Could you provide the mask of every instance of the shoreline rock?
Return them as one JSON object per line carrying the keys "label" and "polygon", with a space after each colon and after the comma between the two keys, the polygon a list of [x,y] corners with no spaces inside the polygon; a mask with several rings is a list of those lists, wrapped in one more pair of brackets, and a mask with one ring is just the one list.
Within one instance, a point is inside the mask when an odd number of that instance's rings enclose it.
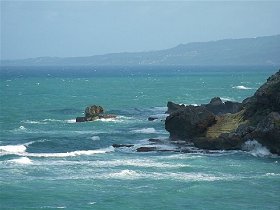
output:
{"label": "shoreline rock", "polygon": [[203,149],[218,150],[216,149],[231,150],[242,149],[242,146],[246,141],[254,139],[269,149],[271,153],[280,154],[280,70],[266,80],[268,81],[256,91],[254,95],[246,99],[241,103],[228,101],[224,103],[219,97],[212,98],[209,104],[203,104],[194,108],[194,106],[177,105],[171,102],[167,104],[170,115],[166,118],[165,125],[166,130],[170,133],[170,139],[175,140],[181,139],[188,143],[192,143],[197,147]]}

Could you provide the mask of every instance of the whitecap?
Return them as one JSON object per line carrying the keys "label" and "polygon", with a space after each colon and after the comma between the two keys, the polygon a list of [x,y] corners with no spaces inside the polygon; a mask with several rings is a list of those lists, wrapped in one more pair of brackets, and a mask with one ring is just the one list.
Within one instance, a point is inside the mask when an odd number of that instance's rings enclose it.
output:
{"label": "whitecap", "polygon": [[241,85],[239,86],[235,86],[231,88],[237,89],[244,90],[254,89],[249,87],[248,87]]}
{"label": "whitecap", "polygon": [[99,141],[100,139],[100,137],[98,136],[93,136],[92,135],[91,140],[95,141]]}
{"label": "whitecap", "polygon": [[0,154],[11,154],[24,153],[26,150],[26,146],[22,145],[8,145],[4,146],[0,146]]}
{"label": "whitecap", "polygon": [[133,130],[130,132],[137,133],[150,134],[157,133],[157,131],[153,128],[145,128],[141,129]]}
{"label": "whitecap", "polygon": [[71,119],[69,120],[65,120],[66,123],[76,123],[76,119]]}
{"label": "whitecap", "polygon": [[250,141],[246,141],[242,146],[242,149],[249,152],[252,155],[256,157],[261,157],[270,156],[272,155],[268,149],[255,140],[248,140]]}
{"label": "whitecap", "polygon": [[51,119],[45,119],[41,121],[45,122],[65,122],[63,120]]}
{"label": "whitecap", "polygon": [[27,130],[24,126],[20,126],[19,129],[20,130]]}
{"label": "whitecap", "polygon": [[32,164],[32,160],[27,157],[23,157],[15,159],[14,159],[7,161],[10,162],[18,164],[24,164],[29,165],[27,164]]}
{"label": "whitecap", "polygon": [[83,155],[88,156],[96,154],[102,154],[112,152],[114,151],[114,149],[111,145],[110,147],[102,149],[92,150],[82,150],[69,152],[63,153],[25,153],[25,156],[32,157],[48,157],[52,158],[59,157],[57,158],[64,157],[68,157],[81,156]]}
{"label": "whitecap", "polygon": [[94,121],[108,122],[120,122],[122,121],[116,118],[101,118],[103,119],[98,119]]}
{"label": "whitecap", "polygon": [[38,121],[32,120],[26,120],[21,122],[24,122],[22,123],[31,124],[47,124],[47,122]]}
{"label": "whitecap", "polygon": [[109,178],[114,179],[136,179],[141,178],[141,174],[136,172],[136,171],[126,169],[124,170],[119,171],[121,172],[110,173],[104,176],[106,177],[103,178],[111,179]]}

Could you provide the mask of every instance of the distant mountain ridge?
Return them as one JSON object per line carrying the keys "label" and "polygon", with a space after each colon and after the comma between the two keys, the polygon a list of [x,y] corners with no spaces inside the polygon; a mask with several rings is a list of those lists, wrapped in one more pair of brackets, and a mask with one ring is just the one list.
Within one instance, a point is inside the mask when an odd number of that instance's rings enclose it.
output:
{"label": "distant mountain ridge", "polygon": [[196,42],[185,44],[181,44],[173,48],[162,50],[143,52],[119,53],[81,57],[68,57],[64,58],[54,57],[44,57],[15,60],[1,60],[1,66],[73,66],[86,65],[97,66],[108,65],[112,66],[117,65],[127,66],[144,65],[280,65],[280,35],[275,35],[273,36],[269,36],[253,38],[233,39],[229,39],[206,42]]}

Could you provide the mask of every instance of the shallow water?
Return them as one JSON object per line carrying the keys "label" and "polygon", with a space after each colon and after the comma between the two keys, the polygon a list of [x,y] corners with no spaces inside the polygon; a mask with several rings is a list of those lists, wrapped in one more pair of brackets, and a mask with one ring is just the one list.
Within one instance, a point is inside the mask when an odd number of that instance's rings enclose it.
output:
{"label": "shallow water", "polygon": [[[255,147],[251,152],[235,151],[214,151],[210,153],[192,148],[193,153],[170,152],[159,152],[137,153],[136,149],[144,145],[150,145],[149,138],[159,138],[163,142],[152,145],[164,149],[178,149],[178,145],[170,144],[162,120],[150,121],[146,118],[156,115],[164,119],[167,100],[187,104],[208,103],[212,97],[221,96],[223,100],[235,100],[240,101],[253,94],[266,78],[277,70],[271,67],[184,67],[103,68],[79,67],[74,68],[48,67],[33,68],[21,67],[6,67],[1,69],[0,152],[0,209],[54,209],[58,208],[77,209],[280,209],[279,191],[280,177],[279,157],[263,152],[265,148]],[[75,117],[83,115],[84,107],[93,104],[102,105],[107,112],[118,115],[115,120],[102,120],[85,123],[75,123]],[[136,146],[128,148],[113,148],[111,144],[133,144]]]}

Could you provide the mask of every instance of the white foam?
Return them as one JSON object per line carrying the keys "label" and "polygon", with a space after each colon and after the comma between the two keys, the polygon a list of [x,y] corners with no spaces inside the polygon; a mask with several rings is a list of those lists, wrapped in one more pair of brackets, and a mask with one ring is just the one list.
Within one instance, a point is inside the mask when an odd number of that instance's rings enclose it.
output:
{"label": "white foam", "polygon": [[121,122],[122,120],[115,118],[101,118],[103,119],[98,119],[94,121],[108,122]]}
{"label": "white foam", "polygon": [[234,177],[220,175],[218,176],[210,174],[198,173],[194,173],[176,172],[178,173],[170,172],[165,172],[161,173],[155,172],[138,172],[133,170],[129,170],[125,169],[127,170],[122,170],[118,172],[102,174],[96,177],[96,178],[105,179],[118,179],[125,180],[127,179],[132,180],[143,179],[162,180],[166,180],[187,181],[210,181],[225,180],[234,179]]}
{"label": "white foam", "polygon": [[148,159],[123,159],[125,160],[120,160],[102,161],[97,161],[90,163],[95,167],[110,167],[129,166],[137,167],[154,168],[175,168],[186,167],[190,165],[183,164],[179,164],[164,162],[159,162]]}
{"label": "white foam", "polygon": [[111,145],[110,147],[104,149],[92,150],[83,150],[70,152],[62,153],[25,153],[25,156],[34,157],[49,157],[53,158],[58,157],[58,158],[63,157],[69,157],[80,156],[84,155],[88,156],[96,154],[102,154],[112,152],[114,151],[114,149]]}
{"label": "white foam", "polygon": [[87,204],[92,205],[93,205],[97,202],[90,202]]}
{"label": "white foam", "polygon": [[64,120],[50,119],[45,119],[41,121],[45,122],[64,122]]}
{"label": "white foam", "polygon": [[27,164],[25,165],[30,164],[32,164],[32,160],[27,157],[20,157],[22,158],[12,159],[14,160],[10,160],[7,162],[11,162],[19,164]]}
{"label": "white foam", "polygon": [[66,123],[76,123],[76,119],[71,119],[69,120],[65,120]]}
{"label": "white foam", "polygon": [[156,118],[161,120],[165,120],[167,116],[168,118],[169,114],[154,114],[156,115],[152,115],[149,117]]}
{"label": "white foam", "polygon": [[237,101],[233,98],[229,97],[220,97],[223,102],[228,101]]}
{"label": "white foam", "polygon": [[125,170],[121,170],[120,172],[112,173],[108,174],[108,178],[121,179],[132,179],[139,178],[141,175],[135,171],[131,170],[127,170],[127,169]]}
{"label": "white foam", "polygon": [[249,140],[251,141],[247,141],[242,145],[242,149],[249,152],[251,154],[256,157],[261,157],[270,156],[272,155],[268,149],[260,144],[260,143],[255,140]]}
{"label": "white foam", "polygon": [[27,130],[24,126],[20,126],[19,129],[20,130]]}
{"label": "white foam", "polygon": [[249,87],[248,87],[241,85],[239,86],[235,86],[231,88],[237,89],[244,90],[254,89]]}
{"label": "white foam", "polygon": [[0,146],[0,154],[3,153],[7,154],[11,154],[24,153],[26,150],[26,146],[22,145],[8,145],[4,146]]}
{"label": "white foam", "polygon": [[153,128],[145,128],[141,129],[133,130],[130,132],[137,133],[150,134],[157,133],[157,131]]}
{"label": "white foam", "polygon": [[100,139],[100,137],[98,136],[93,136],[92,135],[91,140],[95,141],[99,141]]}
{"label": "white foam", "polygon": [[24,123],[29,124],[47,124],[47,122],[43,122],[31,120],[30,120],[21,121]]}

